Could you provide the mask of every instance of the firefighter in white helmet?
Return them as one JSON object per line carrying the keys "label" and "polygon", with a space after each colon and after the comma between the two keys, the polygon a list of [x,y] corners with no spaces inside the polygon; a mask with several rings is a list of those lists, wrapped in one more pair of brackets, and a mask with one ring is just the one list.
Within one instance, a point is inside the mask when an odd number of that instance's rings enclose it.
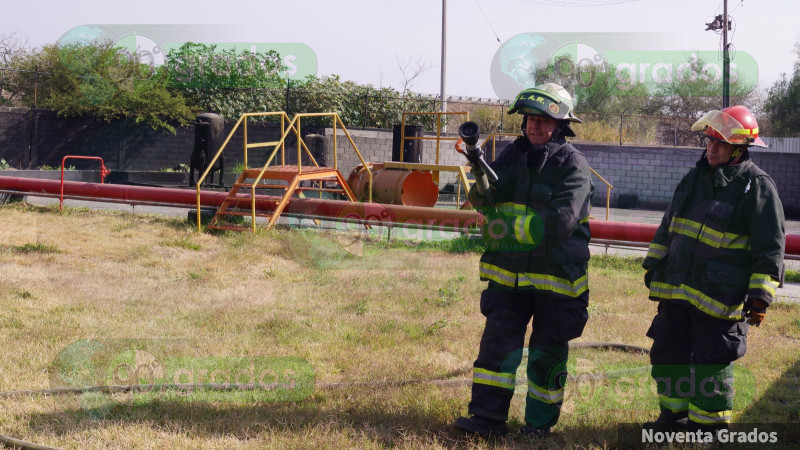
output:
{"label": "firefighter in white helmet", "polygon": [[[522,136],[508,146],[491,165],[499,178],[486,193],[473,188],[470,193],[470,201],[488,220],[483,232],[488,250],[481,256],[480,277],[489,283],[480,300],[480,309],[487,319],[473,373],[472,398],[468,408],[470,416],[457,419],[453,425],[461,431],[482,436],[505,434],[510,402],[516,386],[515,374],[522,360],[528,324],[532,322],[532,332],[528,347],[525,425],[520,431],[531,437],[545,437],[558,421],[567,377],[568,341],[581,335],[588,318],[587,310],[589,294],[587,274],[589,231],[588,218],[593,190],[589,166],[584,156],[564,139],[575,134],[569,124],[581,122],[574,114],[571,98],[563,87],[549,83],[520,92],[508,112],[523,114]],[[477,179],[484,176],[477,165],[472,169]]]}

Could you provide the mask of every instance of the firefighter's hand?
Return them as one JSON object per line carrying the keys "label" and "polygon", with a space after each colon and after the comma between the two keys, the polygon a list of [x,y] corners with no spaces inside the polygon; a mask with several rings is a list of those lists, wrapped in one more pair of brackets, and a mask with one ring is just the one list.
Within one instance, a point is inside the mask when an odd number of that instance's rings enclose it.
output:
{"label": "firefighter's hand", "polygon": [[483,176],[485,174],[484,173],[481,167],[478,163],[470,161],[469,166],[470,164],[470,170],[476,179]]}
{"label": "firefighter's hand", "polygon": [[748,299],[745,303],[744,308],[745,312],[745,316],[747,319],[747,323],[751,325],[758,326],[762,323],[765,318],[768,304],[759,299]]}

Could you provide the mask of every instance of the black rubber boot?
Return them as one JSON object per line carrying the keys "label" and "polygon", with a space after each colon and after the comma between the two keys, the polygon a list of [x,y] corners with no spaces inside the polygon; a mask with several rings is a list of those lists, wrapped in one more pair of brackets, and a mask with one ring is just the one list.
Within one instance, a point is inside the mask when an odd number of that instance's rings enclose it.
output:
{"label": "black rubber boot", "polygon": [[646,422],[645,425],[657,427],[664,430],[671,431],[682,431],[687,429],[688,421],[687,414],[675,413],[667,411],[662,411],[655,421]]}
{"label": "black rubber boot", "polygon": [[544,438],[548,436],[551,431],[551,427],[534,427],[526,425],[521,427],[519,431],[521,435],[531,438]]}
{"label": "black rubber boot", "polygon": [[458,430],[468,434],[472,434],[484,438],[502,436],[508,433],[506,423],[503,421],[493,420],[478,416],[474,416],[470,417],[460,417],[454,422],[453,426]]}

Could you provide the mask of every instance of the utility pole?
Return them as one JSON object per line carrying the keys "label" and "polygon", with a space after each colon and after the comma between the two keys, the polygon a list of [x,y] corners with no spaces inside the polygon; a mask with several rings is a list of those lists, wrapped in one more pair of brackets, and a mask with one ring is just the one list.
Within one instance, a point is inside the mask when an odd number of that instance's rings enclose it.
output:
{"label": "utility pole", "polygon": [[726,109],[729,105],[730,83],[730,61],[728,37],[728,32],[730,29],[730,23],[727,11],[727,0],[723,0],[723,15],[717,15],[712,23],[706,23],[707,26],[706,31],[710,30],[715,31],[721,30],[723,39],[723,57],[722,80],[723,86],[722,107]]}
{"label": "utility pole", "polygon": [[[442,29],[441,52],[441,80],[440,86],[441,108],[441,112],[447,112],[447,107],[445,94],[446,90],[446,17],[446,0],[442,0]],[[442,131],[446,131],[446,119]]]}
{"label": "utility pole", "polygon": [[730,61],[728,43],[728,32],[729,24],[727,10],[727,0],[723,0],[724,5],[723,18],[723,95],[722,102],[723,109],[729,107],[729,90],[730,68]]}

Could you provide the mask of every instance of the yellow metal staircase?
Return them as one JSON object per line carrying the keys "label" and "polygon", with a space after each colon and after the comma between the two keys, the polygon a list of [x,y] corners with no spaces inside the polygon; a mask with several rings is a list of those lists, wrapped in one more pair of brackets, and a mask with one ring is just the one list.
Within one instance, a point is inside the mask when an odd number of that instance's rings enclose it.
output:
{"label": "yellow metal staircase", "polygon": [[[241,116],[197,183],[197,219],[198,231],[202,231],[200,207],[200,186],[240,125],[243,125],[244,143],[244,169],[225,199],[219,207],[208,228],[213,229],[256,232],[256,221],[260,217],[266,220],[266,229],[272,228],[294,195],[302,198],[305,191],[336,193],[344,194],[349,201],[357,201],[338,168],[337,141],[337,125],[339,125],[362,164],[366,163],[337,113],[304,113],[295,115],[291,122],[285,112],[270,112],[268,113],[248,113]],[[300,122],[302,117],[329,117],[333,119],[333,167],[320,167],[301,137]],[[253,143],[248,142],[247,125],[248,118],[279,115],[281,126],[281,139],[275,142]],[[248,149],[275,145],[273,150],[262,168],[248,168]],[[296,165],[286,165],[285,150],[286,140],[290,133],[294,133],[297,141]],[[257,208],[259,192],[274,197],[261,200],[273,200],[280,198],[273,210],[267,212],[263,206]],[[234,217],[250,217],[250,227],[241,226],[242,221],[235,223]],[[303,150],[313,165],[302,165]],[[280,165],[270,165],[280,151]],[[372,171],[367,169],[370,186],[372,183]],[[273,196],[276,191],[280,192],[280,196]],[[334,182],[338,187],[329,187]],[[369,201],[372,201],[370,190]]]}
{"label": "yellow metal staircase", "polygon": [[[329,167],[303,167],[302,172],[298,172],[298,167],[293,165],[270,166],[266,170],[258,169],[249,169],[244,171],[229,192],[227,196],[207,228],[212,229],[239,231],[247,231],[253,229],[257,217],[266,218],[268,230],[274,225],[292,197],[296,193],[302,198],[304,191],[317,191],[343,194],[351,201],[355,201],[355,197],[341,174],[337,169]],[[275,209],[269,212],[257,212],[254,203],[254,197],[259,191],[284,191]],[[228,217],[246,217],[251,217],[251,227],[229,223]],[[327,181],[337,182],[338,188],[322,188],[322,183]],[[317,181],[319,186],[299,186],[302,181]],[[241,194],[241,188],[250,188]]]}

